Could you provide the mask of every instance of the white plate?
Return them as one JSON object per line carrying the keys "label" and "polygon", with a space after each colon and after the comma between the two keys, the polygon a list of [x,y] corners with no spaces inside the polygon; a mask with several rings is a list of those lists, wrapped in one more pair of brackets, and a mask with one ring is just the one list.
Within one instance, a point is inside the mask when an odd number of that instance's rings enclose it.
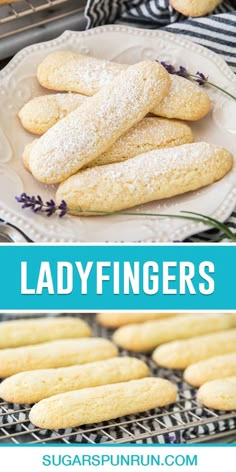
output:
{"label": "white plate", "polygon": [[[144,30],[112,25],[98,28],[83,32],[66,32],[55,40],[31,46],[19,52],[4,70],[0,74],[0,96],[1,100],[0,119],[0,216],[20,227],[36,242],[115,242],[119,241],[132,242],[164,242],[182,239],[207,227],[200,224],[179,219],[127,216],[110,216],[82,218],[67,216],[62,219],[53,216],[49,220],[45,215],[34,214],[29,210],[22,210],[15,201],[15,197],[24,191],[29,194],[40,194],[44,199],[54,197],[56,188],[37,183],[23,167],[21,157],[24,146],[32,140],[32,135],[23,130],[17,118],[17,113],[27,100],[46,92],[38,84],[36,78],[37,65],[51,50],[66,49],[126,63],[132,63],[145,59],[153,59],[164,60],[176,66],[181,64],[193,73],[199,70],[205,73],[215,83],[236,94],[236,78],[222,59],[208,50],[173,34],[150,30]],[[231,214],[236,202],[236,173],[235,166],[233,171],[220,181],[204,189],[171,199],[144,205],[138,209],[147,212],[176,214],[181,210],[202,212],[223,221]],[[225,146],[236,155],[236,104],[216,90],[208,89],[213,102],[213,112],[207,117],[192,126],[197,140],[203,140]]]}

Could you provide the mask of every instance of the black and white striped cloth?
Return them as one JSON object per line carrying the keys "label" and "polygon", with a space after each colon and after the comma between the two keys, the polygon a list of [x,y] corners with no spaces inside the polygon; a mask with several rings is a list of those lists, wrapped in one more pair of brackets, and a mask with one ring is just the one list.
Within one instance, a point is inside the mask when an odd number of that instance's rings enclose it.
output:
{"label": "black and white striped cloth", "polygon": [[85,14],[88,21],[87,27],[90,28],[105,24],[118,22],[135,24],[149,28],[163,28],[171,32],[184,35],[190,39],[199,43],[222,55],[231,68],[236,72],[236,0],[225,0],[218,6],[212,14],[205,17],[197,18],[187,18],[175,11],[171,6],[169,0],[88,0]]}
{"label": "black and white striped cloth", "polygon": [[[87,28],[91,28],[102,25],[115,23],[124,24],[132,24],[135,26],[157,29],[163,28],[167,31],[183,35],[189,39],[202,45],[221,55],[236,74],[236,0],[224,0],[209,16],[198,18],[188,18],[175,11],[171,6],[169,0],[88,0],[85,13],[87,20]],[[190,242],[213,242],[219,240],[219,235],[218,231],[212,230],[197,235],[186,240]],[[226,225],[236,232],[236,209],[227,222]]]}

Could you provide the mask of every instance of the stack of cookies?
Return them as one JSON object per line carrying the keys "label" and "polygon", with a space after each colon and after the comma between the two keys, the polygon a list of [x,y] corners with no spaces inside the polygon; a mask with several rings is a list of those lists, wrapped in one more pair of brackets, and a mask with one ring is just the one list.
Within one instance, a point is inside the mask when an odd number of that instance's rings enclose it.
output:
{"label": "stack of cookies", "polygon": [[87,216],[96,213],[120,211],[148,202],[174,196],[209,185],[225,176],[231,169],[233,160],[231,155],[227,150],[208,143],[193,143],[194,138],[190,126],[183,120],[192,121],[201,120],[211,109],[210,100],[206,92],[196,84],[182,77],[168,74],[162,65],[154,61],[145,61],[129,66],[81,55],[68,51],[56,51],[47,56],[39,66],[37,76],[39,83],[45,88],[55,93],[34,98],[20,110],[19,117],[24,128],[30,132],[41,136],[26,147],[23,156],[24,165],[36,180],[46,184],[59,184],[56,198],[58,203],[65,200],[71,214]]}

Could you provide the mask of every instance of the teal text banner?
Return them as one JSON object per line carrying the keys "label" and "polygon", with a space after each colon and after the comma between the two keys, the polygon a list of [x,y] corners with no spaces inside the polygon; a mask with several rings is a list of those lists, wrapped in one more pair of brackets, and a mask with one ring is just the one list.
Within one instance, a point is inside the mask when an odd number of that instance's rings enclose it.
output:
{"label": "teal text banner", "polygon": [[58,245],[0,245],[0,311],[21,310],[98,311],[105,310],[234,310],[236,306],[236,245],[175,245],[136,245],[132,246],[122,245],[91,246],[81,245],[64,246]]}

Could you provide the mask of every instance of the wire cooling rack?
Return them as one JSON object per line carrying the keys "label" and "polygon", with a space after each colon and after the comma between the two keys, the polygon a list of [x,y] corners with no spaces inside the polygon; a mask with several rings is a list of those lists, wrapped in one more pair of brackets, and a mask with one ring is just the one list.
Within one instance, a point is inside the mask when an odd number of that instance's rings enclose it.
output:
{"label": "wire cooling rack", "polygon": [[26,16],[34,14],[41,11],[49,9],[63,3],[67,2],[69,0],[24,0],[14,3],[10,3],[1,6],[0,11],[0,24],[7,23]]}
{"label": "wire cooling rack", "polygon": [[[139,355],[138,357],[148,363],[152,375],[167,378],[177,384],[179,392],[178,400],[175,404],[165,408],[151,410],[145,413],[120,418],[116,420],[71,429],[53,431],[43,430],[31,424],[28,418],[30,409],[29,405],[14,405],[0,400],[0,442],[19,444],[24,443],[44,444],[51,443],[60,443],[64,444],[83,443],[91,444],[112,443],[116,444],[129,443],[194,443],[223,438],[227,441],[227,437],[236,432],[236,412],[217,412],[199,405],[196,399],[196,391],[184,382],[180,371],[161,369],[157,367],[149,356]],[[112,331],[100,327],[96,324],[94,315],[80,315],[90,323],[96,336],[110,337]],[[122,350],[121,355],[131,354]]]}

